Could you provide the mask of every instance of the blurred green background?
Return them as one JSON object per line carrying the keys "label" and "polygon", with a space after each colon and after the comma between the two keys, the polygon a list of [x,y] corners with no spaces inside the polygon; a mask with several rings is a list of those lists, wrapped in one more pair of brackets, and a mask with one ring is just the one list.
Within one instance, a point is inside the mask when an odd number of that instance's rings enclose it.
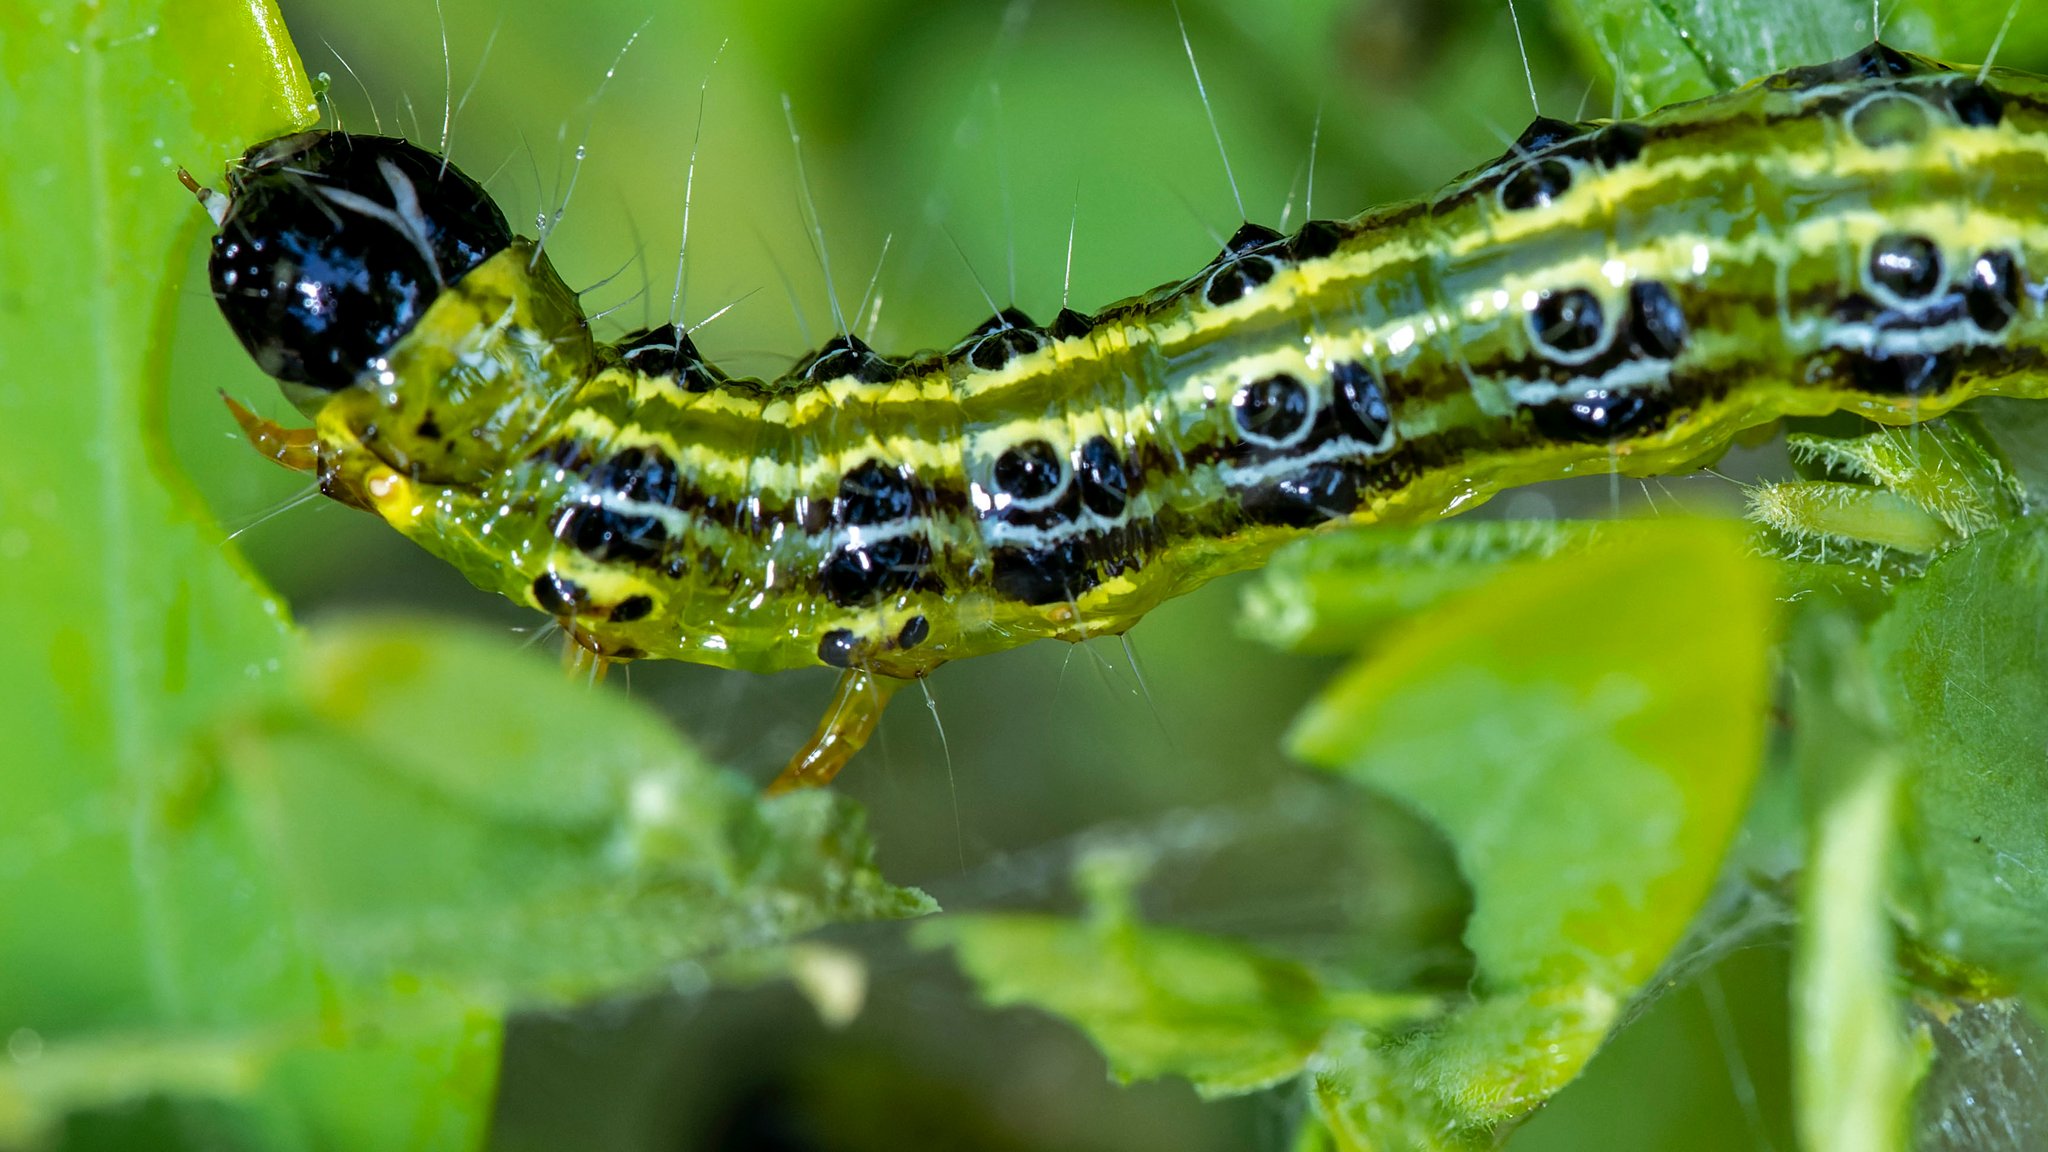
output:
{"label": "blurred green background", "polygon": [[[950,342],[989,312],[982,292],[1046,319],[1068,298],[1085,310],[1181,276],[1207,259],[1240,218],[1166,0],[592,0],[444,0],[447,60],[434,6],[414,0],[299,0],[281,5],[310,72],[329,72],[341,122],[437,142],[448,91],[460,100],[449,151],[526,229],[575,189],[549,250],[610,333],[668,317],[691,149],[697,148],[685,319],[733,307],[697,338],[728,369],[771,376],[833,327],[825,282],[804,227],[783,96],[792,107],[840,301],[852,310],[874,276],[875,344],[892,352]],[[1322,962],[1458,983],[1464,895],[1441,845],[1416,821],[1285,763],[1278,736],[1332,666],[1278,655],[1235,638],[1230,580],[1160,610],[1125,645],[1039,646],[946,668],[929,682],[933,709],[909,692],[839,787],[867,806],[889,878],[929,889],[948,909],[1070,907],[1065,868],[1077,846],[1112,833],[1152,842],[1164,864],[1143,895],[1151,917],[1272,942]],[[1295,1088],[1204,1106],[1179,1082],[1116,1088],[1080,1034],[1046,1016],[982,1009],[943,957],[916,955],[886,926],[836,934],[870,965],[868,1009],[851,1028],[830,1031],[789,987],[706,994],[680,979],[676,993],[517,1022],[505,1058],[493,1145],[506,1149],[1283,1148],[1301,1103]],[[1464,0],[1187,0],[1182,9],[1248,216],[1266,224],[1301,221],[1309,207],[1323,217],[1422,192],[1501,151],[1532,111],[1506,5]],[[1756,947],[1700,963],[1603,1052],[1587,1075],[1512,1138],[1515,1149],[1788,1147],[1784,949],[1767,930]],[[370,518],[316,500],[280,510],[302,486],[241,447],[214,396],[220,388],[279,418],[289,411],[214,315],[195,251],[175,351],[171,401],[175,451],[255,564],[305,619],[392,606],[489,620],[518,645],[539,620],[474,590]],[[642,663],[610,683],[662,712],[717,759],[766,778],[809,732],[832,686],[829,673],[764,676]],[[1540,5],[1524,5],[1522,29],[1542,111],[1562,118],[1608,112],[1611,88],[1566,54]],[[1603,481],[1515,494],[1492,514],[1540,515],[1581,504],[1731,505],[1739,495],[1725,479],[1687,478],[1617,494]]]}

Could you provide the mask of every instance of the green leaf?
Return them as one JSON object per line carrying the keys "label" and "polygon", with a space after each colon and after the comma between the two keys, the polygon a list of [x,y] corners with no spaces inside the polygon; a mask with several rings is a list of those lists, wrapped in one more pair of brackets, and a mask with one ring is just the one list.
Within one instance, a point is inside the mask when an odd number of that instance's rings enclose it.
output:
{"label": "green leaf", "polygon": [[1156,928],[1091,924],[1058,917],[1016,914],[956,916],[921,926],[916,938],[924,944],[952,946],[985,1000],[995,1006],[1030,1005],[1066,1017],[1084,1029],[1105,1054],[1114,1077],[1125,1082],[1171,1075],[1186,1077],[1205,1098],[1251,1091],[1297,1075],[1320,1042],[1329,1022],[1320,987],[1307,970],[1224,940]]}
{"label": "green leaf", "polygon": [[1925,1058],[1909,1043],[1896,993],[1895,942],[1887,908],[1897,797],[1904,765],[1856,625],[1843,611],[1809,612],[1794,645],[1796,742],[1808,821],[1807,860],[1799,894],[1800,916],[1794,960],[1793,995],[1797,1027],[1794,1075],[1801,1142],[1813,1152],[1846,1147],[1882,1152],[1907,1148],[1909,1106]]}
{"label": "green leaf", "polygon": [[950,947],[986,1002],[996,1006],[1029,1005],[1063,1016],[1082,1028],[1103,1052],[1116,1079],[1126,1082],[1171,1075],[1186,1077],[1205,1098],[1242,1094],[1299,1074],[1334,1023],[1386,1026],[1429,1013],[1437,1003],[1430,997],[1328,989],[1308,968],[1228,939],[1144,925],[1131,914],[1129,889],[1147,864],[1133,854],[1102,848],[1077,865],[1090,896],[1087,920],[1021,913],[950,916],[918,925],[913,938],[924,947]]}
{"label": "green leaf", "polygon": [[30,605],[0,657],[0,689],[19,718],[0,783],[0,864],[15,912],[0,921],[0,1020],[56,1029],[113,1023],[179,996],[182,966],[166,954],[169,897],[149,871],[168,849],[149,809],[174,771],[195,721],[276,671],[285,642],[280,613],[234,565],[165,471],[152,391],[171,275],[206,218],[173,176],[178,164],[213,172],[250,141],[307,123],[312,111],[304,79],[269,5],[135,3],[12,5],[0,17],[8,85],[0,93],[0,126],[11,155],[0,189],[1,379],[9,380],[0,432],[0,590],[11,604]]}
{"label": "green leaf", "polygon": [[1900,590],[1895,607],[1872,632],[1873,658],[1909,762],[1902,838],[1909,872],[1901,890],[1906,926],[1922,947],[1979,969],[1990,983],[2021,987],[2033,998],[2048,993],[2048,778],[2040,770],[2043,747],[2048,747],[2048,680],[2040,675],[2041,638],[2048,633],[2048,534],[2030,527],[1980,538],[1934,562],[1925,578]]}
{"label": "green leaf", "polygon": [[656,985],[674,965],[721,952],[770,946],[827,922],[919,916],[936,908],[922,893],[885,884],[875,872],[858,809],[837,794],[810,791],[769,802],[741,776],[711,768],[654,717],[614,696],[569,685],[547,661],[509,656],[500,643],[445,626],[394,622],[357,625],[317,639],[290,694],[227,738],[222,780],[252,828],[301,934],[333,980],[370,993],[409,980],[459,988],[469,999],[499,1005],[550,1003]]}
{"label": "green leaf", "polygon": [[[246,875],[232,862],[187,858],[162,814],[199,727],[216,707],[274,675],[288,646],[281,613],[238,568],[166,466],[157,390],[176,277],[206,218],[174,177],[180,164],[209,175],[253,141],[310,123],[314,111],[306,82],[271,3],[186,5],[133,0],[103,4],[18,3],[0,12],[0,130],[10,150],[0,189],[0,369],[0,460],[0,594],[25,610],[0,654],[0,688],[15,717],[0,778],[0,878],[8,895],[0,924],[0,1033],[30,1038],[38,1060],[12,1065],[21,1082],[71,1082],[85,1098],[114,1099],[142,1081],[160,1047],[133,1027],[177,1021],[201,1048],[272,995],[265,975],[218,965],[223,942],[262,939],[261,913],[184,886]],[[0,1087],[0,1143],[25,1142],[54,1117]],[[113,1063],[83,1076],[66,1073],[70,1039],[110,1054]],[[160,1062],[171,1083],[207,1078],[219,1060]]]}
{"label": "green leaf", "polygon": [[1514,573],[1443,606],[1346,671],[1299,719],[1291,740],[1296,754],[1409,803],[1444,830],[1475,895],[1465,940],[1477,958],[1479,1002],[1383,1058],[1453,1126],[1487,1128],[1527,1112],[1572,1078],[1597,1048],[1624,1006],[1679,941],[1709,891],[1741,815],[1760,759],[1771,625],[1771,575],[1731,523],[1669,520],[1623,544]]}
{"label": "green leaf", "polygon": [[1332,1152],[1469,1152],[1496,1147],[1499,1142],[1485,1131],[1445,1124],[1440,1110],[1414,1085],[1397,1061],[1397,1052],[1360,1030],[1337,1035],[1319,1055],[1312,1069],[1312,1114],[1307,1129],[1323,1136]]}
{"label": "green leaf", "polygon": [[1306,653],[1351,653],[1382,636],[1389,626],[1501,574],[1506,567],[1585,550],[1629,530],[1630,525],[1587,521],[1519,520],[1441,522],[1415,528],[1381,529],[1314,535],[1282,549],[1245,585],[1239,627],[1245,636],[1276,647]]}
{"label": "green leaf", "polygon": [[2006,397],[1986,397],[1973,401],[1968,408],[1979,426],[2008,463],[2010,475],[2022,491],[2036,503],[2048,495],[2048,410],[2048,406],[2035,401]]}
{"label": "green leaf", "polygon": [[1817,63],[1837,58],[1867,45],[1874,36],[1869,5],[1858,0],[1565,0],[1554,11],[1589,72],[1613,77],[1631,114],[1728,90],[1794,63]]}
{"label": "green leaf", "polygon": [[184,988],[204,1020],[147,1012],[114,1035],[47,1033],[38,1059],[0,1074],[0,1143],[28,1138],[71,1109],[159,1091],[222,1096],[249,1104],[265,1144],[287,1147],[464,1147],[480,1139],[493,1081],[500,1021],[508,1010],[662,986],[675,974],[750,949],[767,949],[824,922],[916,915],[933,909],[927,897],[880,881],[856,809],[835,795],[815,792],[767,802],[742,778],[707,767],[663,725],[619,698],[566,682],[555,668],[458,629],[416,623],[358,624],[319,636],[290,666],[293,675],[199,743],[155,811],[167,845],[160,878],[173,891],[171,931],[194,932]]}
{"label": "green leaf", "polygon": [[914,914],[930,902],[878,880],[855,812],[830,796],[764,806],[741,780],[712,771],[646,716],[489,644],[436,629],[343,631],[306,649],[187,494],[167,460],[160,377],[181,276],[207,219],[174,176],[180,164],[210,181],[251,143],[307,125],[314,111],[302,71],[270,5],[131,3],[27,6],[0,13],[0,126],[11,146],[0,194],[0,374],[23,385],[0,390],[0,591],[26,610],[0,656],[0,690],[13,708],[0,784],[0,1037],[0,1147],[35,1146],[85,1110],[133,1144],[326,1149],[464,1148],[480,1144],[488,1123],[504,1015],[513,1007],[649,986],[680,966],[774,943],[828,919]]}
{"label": "green leaf", "polygon": [[[1589,73],[1614,77],[1631,114],[1727,90],[1790,66],[1826,62],[1859,50],[1879,36],[1866,0],[1566,0],[1552,9]],[[1907,0],[1882,6],[1882,39],[1896,47],[1972,63],[1989,54],[2009,11],[2005,4],[1956,5],[1934,0]],[[2030,56],[2048,46],[2048,35],[2023,20],[2007,31],[2006,50]]]}

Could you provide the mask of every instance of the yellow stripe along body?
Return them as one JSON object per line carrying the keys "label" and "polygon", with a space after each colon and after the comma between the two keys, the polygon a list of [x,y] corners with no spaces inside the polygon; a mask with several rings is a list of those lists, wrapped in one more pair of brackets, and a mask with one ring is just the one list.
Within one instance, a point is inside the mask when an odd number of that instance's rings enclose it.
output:
{"label": "yellow stripe along body", "polygon": [[438,298],[375,383],[327,397],[317,414],[326,478],[485,587],[549,611],[597,651],[767,670],[825,662],[902,676],[1033,639],[1119,633],[1159,603],[1320,526],[1425,520],[1470,508],[1504,487],[1583,472],[1663,473],[1712,457],[1742,428],[1846,409],[1889,424],[1931,418],[1978,394],[2047,395],[2048,81],[2003,70],[1979,77],[1876,46],[1862,54],[1614,125],[1535,124],[1510,154],[1432,196],[1281,238],[1249,227],[1196,278],[1042,330],[1015,316],[951,352],[888,362],[843,339],[775,383],[725,379],[670,333],[594,345],[572,297],[524,241],[478,266]]}

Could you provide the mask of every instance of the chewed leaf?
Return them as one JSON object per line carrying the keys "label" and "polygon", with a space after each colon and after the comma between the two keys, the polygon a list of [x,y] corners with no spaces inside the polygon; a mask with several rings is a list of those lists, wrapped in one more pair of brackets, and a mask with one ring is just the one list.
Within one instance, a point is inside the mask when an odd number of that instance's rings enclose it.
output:
{"label": "chewed leaf", "polygon": [[920,892],[889,886],[875,873],[858,811],[837,794],[813,793],[767,801],[743,778],[711,767],[650,716],[614,697],[563,683],[557,670],[446,626],[363,625],[323,636],[312,646],[300,692],[231,740],[223,776],[258,820],[264,849],[307,943],[339,977],[372,989],[401,976],[455,985],[508,1004],[550,1002],[657,983],[674,963],[773,943],[828,922],[919,915],[935,907]]}
{"label": "chewed leaf", "polygon": [[[387,1107],[415,1092],[439,1102],[416,1121],[455,1131],[481,1121],[495,1070],[499,1020],[510,1010],[658,986],[678,966],[774,946],[826,922],[918,915],[933,908],[923,894],[885,884],[875,872],[858,811],[826,792],[765,801],[747,781],[707,765],[660,724],[618,698],[564,680],[554,667],[452,627],[412,624],[360,624],[318,635],[280,689],[197,748],[160,804],[168,877],[195,883],[179,896],[211,934],[191,947],[214,1003],[233,1007],[232,990],[263,996],[205,1032],[138,1017],[119,1039],[50,1037],[35,1066],[0,1072],[0,1113],[30,1132],[69,1108],[171,1090],[244,1100],[277,1131],[325,1132],[364,1077],[385,1078]],[[249,922],[216,912],[199,881],[232,886]]]}
{"label": "chewed leaf", "polygon": [[1329,1022],[1319,984],[1305,969],[1221,940],[1154,928],[1098,925],[1055,917],[1017,914],[946,918],[921,925],[916,937],[925,944],[951,946],[987,1001],[995,1006],[1030,1005],[1064,1016],[1083,1028],[1104,1052],[1116,1077],[1127,1081],[1179,1074],[1208,1097],[1252,1091],[1298,1074],[1318,1045]]}
{"label": "chewed leaf", "polygon": [[1437,1002],[1431,997],[1332,989],[1306,967],[1229,939],[1146,925],[1134,919],[1127,904],[1129,875],[1105,877],[1111,866],[1084,866],[1083,882],[1090,888],[1091,916],[1080,920],[1045,915],[997,914],[948,917],[919,924],[914,938],[925,946],[950,947],[987,1002],[996,1006],[1029,1005],[1063,1016],[1084,1030],[1101,1049],[1118,1080],[1129,1081],[1172,1075],[1186,1078],[1207,1098],[1245,1093],[1299,1074],[1335,1024],[1382,1028],[1434,1013]]}
{"label": "chewed leaf", "polygon": [[1742,813],[1761,753],[1771,622],[1771,576],[1733,524],[1668,521],[1621,545],[1523,570],[1440,608],[1349,669],[1296,723],[1294,752],[1404,800],[1444,830],[1474,891],[1476,907],[1465,936],[1479,963],[1480,1001],[1424,1040],[1403,1047],[1397,1062],[1456,1126],[1488,1127],[1527,1111],[1572,1078],[1611,1028],[1624,1004],[1665,959],[1709,891]]}

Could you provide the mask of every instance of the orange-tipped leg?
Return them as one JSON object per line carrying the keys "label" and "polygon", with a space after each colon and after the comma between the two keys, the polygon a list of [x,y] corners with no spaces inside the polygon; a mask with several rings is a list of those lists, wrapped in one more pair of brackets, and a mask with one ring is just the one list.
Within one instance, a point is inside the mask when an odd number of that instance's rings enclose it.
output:
{"label": "orange-tipped leg", "polygon": [[318,465],[318,437],[314,428],[290,429],[260,417],[223,392],[221,396],[250,444],[265,456],[290,469],[302,472],[314,472]]}
{"label": "orange-tipped leg", "polygon": [[842,674],[827,714],[814,735],[767,788],[769,795],[828,784],[870,738],[891,696],[907,681],[852,668]]}
{"label": "orange-tipped leg", "polygon": [[[613,661],[579,641],[572,631],[569,640],[564,646],[563,659],[565,672],[572,678],[585,680],[592,686],[602,683],[610,665]],[[564,625],[566,631],[573,625]]]}

